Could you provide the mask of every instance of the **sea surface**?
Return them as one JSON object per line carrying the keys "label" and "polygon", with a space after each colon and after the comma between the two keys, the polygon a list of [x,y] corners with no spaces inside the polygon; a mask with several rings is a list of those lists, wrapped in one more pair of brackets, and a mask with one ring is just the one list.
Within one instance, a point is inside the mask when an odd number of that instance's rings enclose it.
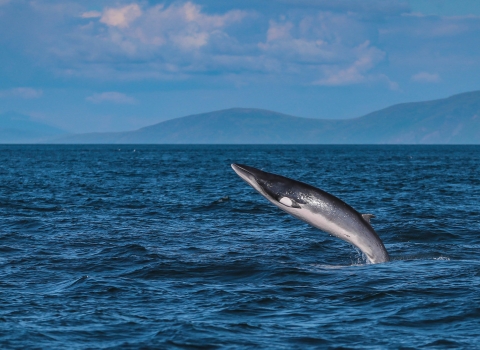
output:
{"label": "sea surface", "polygon": [[[0,150],[0,348],[11,349],[381,349],[480,349],[480,146],[225,146],[101,145],[97,146],[1,145]],[[229,166],[234,161],[306,182],[334,194],[361,212],[377,215],[371,222],[392,257],[391,263],[367,264],[362,254],[349,244],[307,225],[274,207],[239,178]]]}

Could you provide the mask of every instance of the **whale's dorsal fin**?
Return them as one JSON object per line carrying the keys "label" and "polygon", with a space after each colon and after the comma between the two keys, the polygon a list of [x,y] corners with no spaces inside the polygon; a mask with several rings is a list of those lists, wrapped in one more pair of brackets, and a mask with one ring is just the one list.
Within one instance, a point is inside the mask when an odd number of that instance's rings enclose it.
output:
{"label": "whale's dorsal fin", "polygon": [[373,218],[375,218],[375,215],[371,214],[362,214],[363,219],[367,222],[370,223],[370,219]]}

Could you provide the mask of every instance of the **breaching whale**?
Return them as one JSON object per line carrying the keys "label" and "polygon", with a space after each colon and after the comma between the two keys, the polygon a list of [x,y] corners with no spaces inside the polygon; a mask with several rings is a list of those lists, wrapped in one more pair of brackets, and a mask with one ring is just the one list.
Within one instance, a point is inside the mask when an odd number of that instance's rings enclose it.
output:
{"label": "breaching whale", "polygon": [[272,203],[284,211],[303,221],[321,230],[329,233],[352,244],[361,250],[371,263],[380,263],[389,261],[389,256],[383,243],[370,224],[371,214],[361,214],[346,203],[333,195],[307,184],[278,175],[240,164],[231,164],[232,169],[246,182]]}

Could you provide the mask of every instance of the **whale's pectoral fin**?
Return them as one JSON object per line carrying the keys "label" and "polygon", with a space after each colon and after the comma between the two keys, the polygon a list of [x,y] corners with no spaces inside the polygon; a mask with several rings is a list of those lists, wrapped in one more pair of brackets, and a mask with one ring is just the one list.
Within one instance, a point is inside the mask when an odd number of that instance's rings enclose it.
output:
{"label": "whale's pectoral fin", "polygon": [[371,214],[362,214],[363,219],[370,224],[370,220],[371,218],[375,218],[375,215]]}

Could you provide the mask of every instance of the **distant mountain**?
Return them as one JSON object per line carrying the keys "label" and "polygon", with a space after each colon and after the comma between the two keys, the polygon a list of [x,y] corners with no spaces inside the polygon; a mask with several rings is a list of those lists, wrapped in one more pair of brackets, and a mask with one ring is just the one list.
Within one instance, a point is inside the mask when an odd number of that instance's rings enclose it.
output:
{"label": "distant mountain", "polygon": [[295,117],[260,109],[235,108],[231,109],[183,117],[170,120],[129,132],[107,133],[94,133],[75,135],[58,139],[57,142],[78,143],[151,143],[174,144],[233,144],[256,143],[297,143],[312,139],[310,135],[306,138],[301,136],[307,130],[323,128],[322,123],[331,125],[332,121],[326,121]]}
{"label": "distant mountain", "polygon": [[67,133],[60,129],[38,122],[34,121],[28,116],[12,112],[8,112],[6,113],[0,114],[0,143],[35,143],[44,141],[53,137],[58,137]]}
{"label": "distant mountain", "polygon": [[206,144],[480,144],[480,91],[458,94],[444,99],[431,101],[399,104],[353,119],[333,120],[300,118],[265,110],[255,109],[237,108],[183,117],[166,121],[134,131],[115,133],[95,133],[74,135],[54,139],[55,143],[111,143]]}

